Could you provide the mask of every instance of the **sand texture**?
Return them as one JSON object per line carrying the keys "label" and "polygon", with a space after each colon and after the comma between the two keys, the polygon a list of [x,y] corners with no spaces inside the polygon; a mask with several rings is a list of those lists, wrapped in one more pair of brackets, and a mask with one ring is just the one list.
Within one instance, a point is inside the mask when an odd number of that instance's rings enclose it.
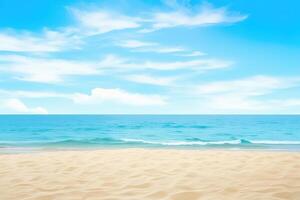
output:
{"label": "sand texture", "polygon": [[0,155],[0,200],[7,200],[130,200],[149,200],[153,199],[166,200],[247,200],[280,200],[285,199],[300,200],[300,153],[292,152],[265,152],[251,151],[175,150],[124,149],[119,150],[73,151],[51,152],[44,152],[29,154]]}

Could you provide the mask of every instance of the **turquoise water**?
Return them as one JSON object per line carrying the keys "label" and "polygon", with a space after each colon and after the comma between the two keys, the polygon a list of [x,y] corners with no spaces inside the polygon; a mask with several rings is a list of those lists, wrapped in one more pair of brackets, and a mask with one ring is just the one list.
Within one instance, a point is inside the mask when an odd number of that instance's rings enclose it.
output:
{"label": "turquoise water", "polygon": [[74,115],[0,115],[0,149],[9,149],[18,148],[22,149],[31,148],[99,148],[114,147],[118,148],[137,147],[180,148],[230,148],[241,149],[245,148],[256,149],[279,149],[300,150],[300,116],[260,116],[248,115],[244,116],[230,115]]}

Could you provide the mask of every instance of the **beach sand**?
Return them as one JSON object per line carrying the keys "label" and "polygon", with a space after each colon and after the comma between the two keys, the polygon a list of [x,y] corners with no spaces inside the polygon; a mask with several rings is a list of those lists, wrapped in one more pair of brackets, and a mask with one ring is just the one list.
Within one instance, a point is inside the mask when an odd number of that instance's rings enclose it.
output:
{"label": "beach sand", "polygon": [[294,152],[271,152],[249,151],[196,150],[180,150],[120,149],[115,150],[67,151],[43,152],[28,154],[0,155],[0,200],[7,200],[95,200],[142,200],[152,199],[193,200],[197,199],[204,200],[274,200],[287,199],[300,200],[300,153]]}

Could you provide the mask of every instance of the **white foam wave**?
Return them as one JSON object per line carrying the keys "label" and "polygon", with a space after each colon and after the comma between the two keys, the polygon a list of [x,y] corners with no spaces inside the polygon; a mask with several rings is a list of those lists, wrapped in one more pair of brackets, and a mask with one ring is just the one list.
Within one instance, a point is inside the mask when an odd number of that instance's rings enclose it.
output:
{"label": "white foam wave", "polygon": [[253,144],[262,144],[277,145],[300,145],[300,141],[278,141],[266,140],[262,140],[256,141],[254,140],[252,141],[253,140],[249,141]]}
{"label": "white foam wave", "polygon": [[123,141],[128,142],[134,142],[147,144],[164,145],[172,146],[189,145],[214,145],[231,144],[240,144],[241,142],[241,140],[222,141],[208,141],[210,142],[202,141],[193,141],[189,142],[185,141],[175,141],[165,142],[149,141],[137,139],[122,139]]}
{"label": "white foam wave", "polygon": [[192,145],[227,145],[225,144],[231,145],[248,144],[252,144],[271,145],[300,145],[300,141],[282,141],[262,140],[249,140],[251,141],[245,140],[238,140],[218,141],[170,141],[164,142],[154,141],[150,141],[139,139],[120,139],[125,142],[130,142],[148,144],[159,145],[176,146],[185,145],[183,146]]}

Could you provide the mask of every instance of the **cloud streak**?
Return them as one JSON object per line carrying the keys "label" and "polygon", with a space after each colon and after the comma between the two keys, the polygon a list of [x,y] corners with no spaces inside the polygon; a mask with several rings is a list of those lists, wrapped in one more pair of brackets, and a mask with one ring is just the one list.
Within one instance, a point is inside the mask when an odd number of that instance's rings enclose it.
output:
{"label": "cloud streak", "polygon": [[146,70],[165,71],[184,70],[205,72],[205,71],[221,69],[229,67],[234,63],[230,61],[214,59],[195,59],[183,61],[171,61],[167,62],[147,61],[137,61],[119,57],[114,55],[106,55],[103,59],[96,61],[97,60],[90,61],[70,60],[36,56],[5,55],[0,55],[0,71],[7,73],[12,74],[14,79],[33,82],[46,83],[59,83],[64,81],[66,77],[75,76],[91,76],[107,74],[113,74],[117,71],[122,72],[140,72]]}
{"label": "cloud streak", "polygon": [[196,12],[194,12],[185,8],[178,8],[177,10],[168,12],[158,12],[154,14],[152,20],[151,18],[152,23],[150,28],[142,30],[142,32],[149,32],[161,29],[177,27],[181,26],[184,27],[189,27],[204,26],[222,24],[227,24],[236,23],[245,20],[248,16],[240,14],[229,11],[226,7],[216,8],[209,4],[205,4]]}
{"label": "cloud streak", "polygon": [[4,97],[17,98],[69,98],[70,95],[65,93],[52,92],[40,91],[36,91],[32,90],[28,91],[24,90],[6,90],[0,89],[0,96]]}
{"label": "cloud streak", "polygon": [[198,91],[202,94],[212,94],[233,93],[237,93],[241,95],[250,96],[258,96],[266,94],[271,92],[274,90],[288,88],[294,85],[299,79],[287,79],[268,76],[258,75],[256,76],[250,77],[242,79],[226,81],[220,81],[206,84],[199,86]]}
{"label": "cloud streak", "polygon": [[168,71],[186,69],[184,70],[201,71],[206,71],[220,69],[227,68],[233,65],[232,61],[217,59],[196,59],[181,61],[171,61],[167,62],[167,61],[162,62],[154,61],[141,61],[143,62],[135,61],[135,62],[113,55],[107,55],[102,61],[100,64],[103,68],[117,69],[124,70],[144,70],[148,69],[162,71]]}
{"label": "cloud streak", "polygon": [[72,7],[71,11],[79,23],[79,27],[82,33],[88,35],[94,35],[106,33],[113,31],[137,28],[141,26],[139,18],[126,16],[118,13],[110,12],[105,10],[91,11],[86,11],[73,8]]}
{"label": "cloud streak", "polygon": [[211,25],[236,23],[244,20],[248,17],[239,13],[230,11],[225,7],[215,8],[210,4],[207,3],[200,6],[200,9],[194,10],[187,9],[187,7],[176,6],[175,10],[166,12],[160,11],[153,13],[147,12],[142,16],[129,16],[119,13],[107,10],[96,9],[92,10],[84,10],[76,8],[69,9],[79,24],[77,28],[86,35],[94,35],[106,33],[117,30],[136,29],[141,33],[145,33],[167,28],[180,27],[180,26],[187,27],[206,26]]}
{"label": "cloud streak", "polygon": [[131,93],[121,89],[117,88],[110,89],[106,88],[96,88],[91,91],[91,94],[86,94],[78,93],[73,95],[73,101],[78,104],[99,104],[107,102],[114,103],[118,103],[126,105],[137,106],[158,106],[165,105],[166,103],[165,99],[162,97],[158,95],[141,94],[137,93]]}
{"label": "cloud streak", "polygon": [[300,84],[300,78],[285,78],[268,76],[258,75],[257,76],[249,77],[241,79],[225,81],[219,81],[211,83],[200,85],[196,90],[203,100],[206,107],[213,110],[226,111],[236,112],[238,113],[247,111],[248,112],[259,112],[270,111],[285,107],[293,106],[297,106],[300,100],[296,99],[291,99],[287,98],[283,99],[268,99],[261,98],[280,90],[296,87]]}
{"label": "cloud streak", "polygon": [[127,40],[122,42],[116,43],[116,45],[121,47],[126,48],[134,49],[135,52],[146,52],[165,53],[174,53],[186,51],[187,50],[181,47],[170,47],[161,45],[157,43],[152,42],[148,42],[136,40]]}
{"label": "cloud streak", "polygon": [[169,86],[173,84],[177,79],[179,77],[158,77],[142,74],[133,74],[135,75],[130,75],[124,78],[127,80],[138,83],[153,85],[162,86]]}
{"label": "cloud streak", "polygon": [[58,31],[46,30],[42,32],[44,33],[38,35],[27,32],[14,33],[4,32],[0,32],[0,51],[13,52],[30,52],[35,53],[48,52],[46,53],[63,51],[69,49],[76,49],[80,47],[81,42],[79,37],[66,30],[60,32]]}
{"label": "cloud streak", "polygon": [[34,82],[47,83],[53,83],[62,82],[64,77],[74,75],[80,76],[85,75],[91,75],[100,74],[100,71],[96,69],[92,63],[68,60],[43,58],[13,55],[4,55],[0,57],[0,71],[16,74],[15,78],[21,80]]}
{"label": "cloud streak", "polygon": [[48,112],[45,108],[41,107],[29,107],[22,102],[21,100],[13,98],[14,99],[8,99],[4,101],[4,107],[12,111],[12,112],[28,114],[48,114]]}

